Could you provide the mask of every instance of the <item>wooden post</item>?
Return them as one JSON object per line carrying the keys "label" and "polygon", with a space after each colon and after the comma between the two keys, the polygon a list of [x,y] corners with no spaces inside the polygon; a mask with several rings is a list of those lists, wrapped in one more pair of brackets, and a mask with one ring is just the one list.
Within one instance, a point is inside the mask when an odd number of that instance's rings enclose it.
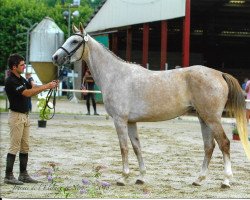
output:
{"label": "wooden post", "polygon": [[189,66],[190,52],[190,0],[186,0],[186,12],[183,23],[183,50],[182,67],[187,67]]}
{"label": "wooden post", "polygon": [[126,60],[130,62],[131,61],[131,57],[132,43],[132,28],[130,27],[128,27],[127,32],[127,37],[126,52]]}
{"label": "wooden post", "polygon": [[117,55],[118,50],[117,47],[118,38],[117,33],[113,33],[112,36],[112,52]]}
{"label": "wooden post", "polygon": [[150,24],[146,23],[144,24],[143,25],[143,50],[142,54],[143,52],[142,59],[142,66],[146,67],[148,62],[148,53],[149,37],[149,25]]}
{"label": "wooden post", "polygon": [[161,21],[161,55],[160,68],[161,70],[165,70],[165,65],[167,61],[167,22],[168,21],[165,20]]}

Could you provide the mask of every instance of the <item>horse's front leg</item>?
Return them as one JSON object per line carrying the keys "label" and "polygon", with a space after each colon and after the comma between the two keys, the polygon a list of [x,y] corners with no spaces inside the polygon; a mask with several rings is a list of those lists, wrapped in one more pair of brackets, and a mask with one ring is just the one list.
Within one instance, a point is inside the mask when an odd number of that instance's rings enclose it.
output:
{"label": "horse's front leg", "polygon": [[128,135],[127,121],[122,119],[114,119],[114,122],[116,129],[119,141],[122,158],[123,170],[123,176],[117,180],[117,185],[123,186],[126,185],[128,176],[129,176],[128,156],[128,145],[127,141]]}
{"label": "horse's front leg", "polygon": [[134,151],[137,157],[138,163],[139,163],[140,175],[137,179],[136,182],[136,184],[144,184],[145,180],[144,179],[145,173],[146,175],[146,170],[142,156],[141,149],[141,147],[138,133],[137,132],[137,127],[136,123],[128,123],[128,134],[130,138],[133,148]]}

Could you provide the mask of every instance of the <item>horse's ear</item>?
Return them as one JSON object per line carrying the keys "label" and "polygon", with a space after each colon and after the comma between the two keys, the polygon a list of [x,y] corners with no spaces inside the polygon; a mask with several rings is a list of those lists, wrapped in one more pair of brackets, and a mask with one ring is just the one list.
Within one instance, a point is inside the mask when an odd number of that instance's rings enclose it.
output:
{"label": "horse's ear", "polygon": [[80,21],[79,26],[80,31],[83,35],[84,32],[84,29],[82,23]]}
{"label": "horse's ear", "polygon": [[79,32],[79,31],[75,25],[73,23],[72,27],[73,33]]}

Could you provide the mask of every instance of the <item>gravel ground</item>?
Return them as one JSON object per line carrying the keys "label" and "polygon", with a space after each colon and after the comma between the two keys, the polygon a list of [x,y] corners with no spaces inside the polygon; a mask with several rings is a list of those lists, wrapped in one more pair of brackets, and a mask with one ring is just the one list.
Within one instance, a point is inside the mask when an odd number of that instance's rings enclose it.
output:
{"label": "gravel ground", "polygon": [[[31,175],[41,182],[37,184],[27,184],[17,187],[3,183],[5,168],[5,161],[8,148],[9,139],[7,119],[7,113],[1,113],[1,162],[0,166],[1,172],[0,186],[1,190],[1,197],[8,198],[131,198],[231,198],[250,198],[250,162],[246,157],[240,142],[232,140],[231,132],[233,119],[223,118],[223,126],[231,143],[231,157],[234,176],[231,181],[231,189],[221,189],[220,185],[223,179],[223,164],[222,155],[217,144],[210,164],[208,178],[201,187],[191,186],[200,170],[203,158],[203,143],[199,123],[196,117],[188,116],[182,116],[181,118],[163,122],[147,123],[138,123],[138,130],[140,135],[143,157],[147,168],[146,181],[145,185],[134,185],[136,177],[139,173],[137,160],[129,143],[129,161],[131,174],[128,185],[122,187],[116,185],[116,180],[120,177],[122,169],[120,152],[118,140],[112,119],[107,117],[105,110],[102,105],[98,105],[99,116],[85,116],[86,110],[84,102],[74,103],[65,100],[57,101],[56,113],[55,117],[47,122],[47,128],[37,128],[38,113],[34,112],[30,116],[32,125],[30,140],[31,147],[29,163],[29,171]],[[18,177],[18,158],[14,168],[14,175]],[[4,101],[0,101],[0,107],[5,106]],[[50,180],[50,175],[53,179],[53,184]],[[32,101],[34,108],[36,102]]]}

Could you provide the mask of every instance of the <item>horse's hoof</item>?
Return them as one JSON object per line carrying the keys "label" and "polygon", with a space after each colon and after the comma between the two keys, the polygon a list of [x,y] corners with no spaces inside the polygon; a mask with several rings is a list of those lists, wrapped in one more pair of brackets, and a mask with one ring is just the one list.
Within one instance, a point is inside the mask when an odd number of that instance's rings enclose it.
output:
{"label": "horse's hoof", "polygon": [[145,183],[143,180],[137,179],[135,183],[135,184],[142,185]]}
{"label": "horse's hoof", "polygon": [[222,183],[221,186],[222,189],[225,189],[230,188],[230,185],[229,185]]}
{"label": "horse's hoof", "polygon": [[201,186],[201,184],[196,182],[193,182],[192,185],[195,186]]}
{"label": "horse's hoof", "polygon": [[120,186],[125,186],[125,183],[123,182],[117,181],[117,185]]}

